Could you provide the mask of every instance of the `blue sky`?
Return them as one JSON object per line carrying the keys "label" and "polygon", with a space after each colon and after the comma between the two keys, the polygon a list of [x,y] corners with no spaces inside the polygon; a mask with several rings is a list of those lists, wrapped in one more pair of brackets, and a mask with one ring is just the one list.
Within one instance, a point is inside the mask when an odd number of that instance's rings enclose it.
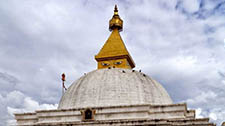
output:
{"label": "blue sky", "polygon": [[110,34],[108,30],[108,22],[112,16],[114,5],[117,4],[119,9],[119,13],[124,22],[124,29],[121,35],[126,45],[136,64],[136,70],[140,69],[145,73],[161,83],[166,89],[175,103],[186,102],[189,109],[196,109],[197,117],[210,117],[210,120],[218,124],[225,120],[225,49],[224,45],[225,33],[225,0],[143,0],[135,1],[131,0],[117,1],[85,0],[87,1],[71,0],[64,1],[62,0],[8,0],[6,1],[0,1],[0,106],[0,125],[3,126],[13,123],[13,113],[33,111],[37,109],[52,109],[56,108],[61,96],[61,75],[64,71],[67,76],[66,86],[68,86],[82,75],[96,69],[97,65],[94,57],[98,52],[106,41]]}

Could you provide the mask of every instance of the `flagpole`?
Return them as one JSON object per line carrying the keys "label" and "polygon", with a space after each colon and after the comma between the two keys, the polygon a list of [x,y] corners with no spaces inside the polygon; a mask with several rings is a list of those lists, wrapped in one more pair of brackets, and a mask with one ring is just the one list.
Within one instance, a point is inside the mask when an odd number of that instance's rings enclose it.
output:
{"label": "flagpole", "polygon": [[64,84],[65,80],[65,73],[63,73],[62,76],[62,97],[64,93],[64,89],[66,89]]}
{"label": "flagpole", "polygon": [[[64,87],[62,85],[62,96],[64,93]],[[63,84],[64,86],[64,81],[62,82]]]}

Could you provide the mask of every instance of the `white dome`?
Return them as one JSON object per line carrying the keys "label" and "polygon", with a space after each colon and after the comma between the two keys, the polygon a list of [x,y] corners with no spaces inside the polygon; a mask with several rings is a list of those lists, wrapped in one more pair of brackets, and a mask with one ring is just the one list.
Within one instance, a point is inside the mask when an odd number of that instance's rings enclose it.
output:
{"label": "white dome", "polygon": [[84,107],[111,106],[124,105],[147,104],[158,104],[156,105],[172,104],[172,101],[166,90],[162,87],[163,86],[151,78],[147,76],[142,73],[128,69],[121,69],[115,68],[113,69],[101,69],[95,70],[83,76],[72,84],[65,93],[61,99],[59,105],[59,109],[77,108]]}

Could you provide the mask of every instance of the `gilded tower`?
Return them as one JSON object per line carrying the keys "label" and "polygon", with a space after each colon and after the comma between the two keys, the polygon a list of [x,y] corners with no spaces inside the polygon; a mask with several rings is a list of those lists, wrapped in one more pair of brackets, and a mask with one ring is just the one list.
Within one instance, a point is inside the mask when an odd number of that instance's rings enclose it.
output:
{"label": "gilded tower", "polygon": [[108,39],[100,51],[95,57],[95,58],[98,63],[98,69],[109,68],[122,68],[131,69],[135,67],[135,64],[126,47],[121,37],[119,31],[120,33],[123,29],[123,21],[119,16],[117,7],[115,4],[114,13],[114,14],[112,18],[109,22],[109,30],[112,32]]}

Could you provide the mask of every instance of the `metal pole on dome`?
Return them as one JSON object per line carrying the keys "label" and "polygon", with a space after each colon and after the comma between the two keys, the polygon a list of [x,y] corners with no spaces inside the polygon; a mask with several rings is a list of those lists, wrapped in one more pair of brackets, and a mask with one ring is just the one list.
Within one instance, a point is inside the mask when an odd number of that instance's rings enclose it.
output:
{"label": "metal pole on dome", "polygon": [[64,84],[65,80],[65,73],[63,73],[62,76],[62,96],[64,93],[64,89],[67,90]]}

